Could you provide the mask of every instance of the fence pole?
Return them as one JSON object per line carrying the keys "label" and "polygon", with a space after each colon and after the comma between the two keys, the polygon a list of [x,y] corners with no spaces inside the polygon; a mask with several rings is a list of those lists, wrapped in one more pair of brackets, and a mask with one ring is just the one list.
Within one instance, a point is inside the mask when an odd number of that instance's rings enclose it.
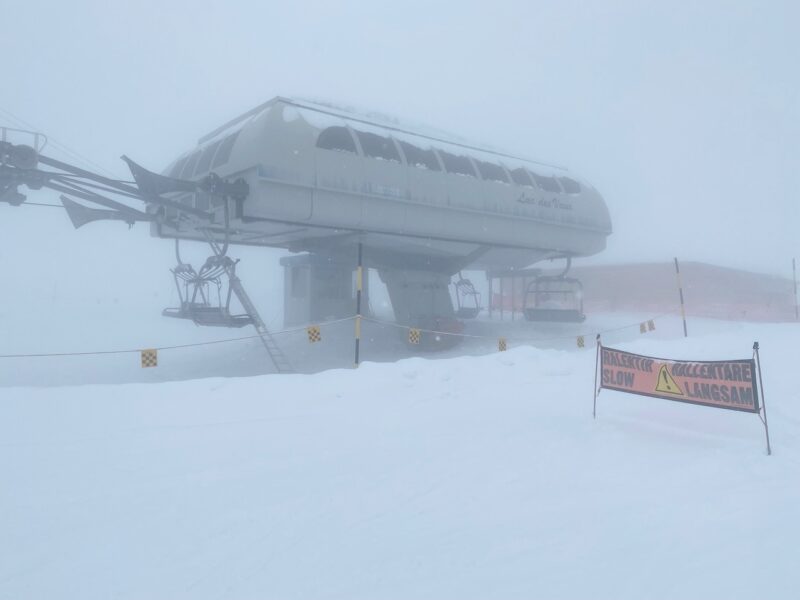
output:
{"label": "fence pole", "polygon": [[683,322],[683,326],[684,336],[688,338],[688,333],[687,326],[683,291],[679,267],[679,263],[677,257],[675,257],[674,260],[675,267],[680,300],[681,314]]}
{"label": "fence pole", "polygon": [[359,367],[360,357],[361,316],[361,307],[363,280],[362,253],[362,243],[358,242],[358,252],[356,276],[356,306],[355,329],[355,367]]}
{"label": "fence pole", "polygon": [[489,300],[488,301],[488,314],[490,321],[493,317],[493,283],[494,279],[491,276],[487,270],[488,290],[489,290],[488,295]]}
{"label": "fence pole", "polygon": [[793,257],[792,262],[794,293],[794,299],[795,317],[798,321],[798,290],[797,286],[796,265],[796,261]]}
{"label": "fence pole", "polygon": [[504,279],[505,279],[502,275],[499,279],[500,304],[500,320],[503,321],[504,319]]}
{"label": "fence pole", "polygon": [[513,321],[515,320],[516,304],[516,276],[512,274],[511,283],[511,320]]}

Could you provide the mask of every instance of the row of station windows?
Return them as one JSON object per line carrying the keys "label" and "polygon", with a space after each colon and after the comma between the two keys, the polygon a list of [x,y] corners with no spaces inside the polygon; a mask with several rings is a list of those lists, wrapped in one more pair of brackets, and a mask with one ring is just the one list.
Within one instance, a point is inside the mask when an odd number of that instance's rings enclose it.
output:
{"label": "row of station windows", "polygon": [[[395,141],[391,138],[368,132],[354,130],[365,156],[378,159],[402,163],[401,151],[408,166],[435,171],[446,171],[451,173],[506,183],[511,183],[532,188],[537,187],[550,192],[581,193],[580,183],[568,177],[548,177],[539,175],[522,167],[507,171],[501,165],[447,152],[440,149],[424,149],[405,141]],[[237,131],[177,161],[169,173],[172,178],[189,179],[206,173],[227,163],[239,132]],[[356,144],[350,129],[342,126],[333,126],[322,131],[317,140],[318,148],[359,154]]]}
{"label": "row of station windows", "polygon": [[[364,155],[371,158],[402,163],[401,151],[408,166],[435,171],[442,171],[442,165],[446,172],[506,183],[511,183],[532,188],[537,187],[550,192],[581,193],[580,183],[568,177],[548,177],[539,175],[522,167],[507,171],[502,165],[450,153],[440,149],[424,149],[407,142],[398,140],[396,145],[392,138],[353,129]],[[317,140],[317,148],[358,154],[357,144],[349,128],[343,126],[332,126],[322,131]]]}
{"label": "row of station windows", "polygon": [[193,153],[177,161],[170,171],[169,176],[174,178],[187,179],[198,176],[226,164],[229,159],[239,131],[212,143],[204,148]]}

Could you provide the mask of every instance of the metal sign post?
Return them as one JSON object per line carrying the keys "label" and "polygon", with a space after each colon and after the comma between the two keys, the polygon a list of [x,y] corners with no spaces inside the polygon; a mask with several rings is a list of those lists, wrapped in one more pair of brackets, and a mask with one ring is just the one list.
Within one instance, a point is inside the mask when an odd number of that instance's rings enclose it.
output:
{"label": "metal sign post", "polygon": [[795,316],[797,321],[799,317],[798,312],[798,290],[797,286],[796,265],[796,261],[794,257],[792,260],[793,281],[793,285]]}
{"label": "metal sign post", "polygon": [[595,368],[594,389],[593,412],[593,419],[596,419],[596,403],[597,397],[599,393],[598,382],[598,373],[600,360],[601,342],[601,338],[600,334],[597,334],[596,339],[596,355]]}
{"label": "metal sign post", "polygon": [[756,361],[759,383],[759,387],[761,398],[761,410],[758,414],[765,428],[766,441],[767,445],[767,455],[771,455],[771,449],[768,426],[764,395],[764,390],[763,381],[761,373],[760,357],[759,352],[759,344],[756,340],[753,345],[754,357]]}

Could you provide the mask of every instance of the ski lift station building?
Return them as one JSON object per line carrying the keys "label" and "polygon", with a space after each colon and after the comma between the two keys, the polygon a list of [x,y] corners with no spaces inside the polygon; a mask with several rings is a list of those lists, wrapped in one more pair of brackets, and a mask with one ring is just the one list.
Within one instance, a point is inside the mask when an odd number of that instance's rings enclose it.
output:
{"label": "ski lift station building", "polygon": [[[213,213],[217,227],[184,216],[154,220],[152,232],[158,237],[205,240],[209,234],[221,240],[226,229],[229,243],[278,247],[305,254],[285,261],[288,302],[317,291],[302,302],[304,314],[292,314],[289,321],[311,320],[311,314],[325,314],[330,299],[332,317],[344,310],[341,281],[351,281],[359,244],[362,248],[364,265],[375,269],[386,284],[398,323],[414,324],[453,318],[448,288],[451,277],[463,269],[510,270],[526,268],[540,260],[588,256],[603,251],[612,226],[603,198],[590,184],[563,168],[521,158],[438,133],[416,129],[384,117],[375,117],[320,104],[277,97],[212,131],[167,168],[166,175],[195,181],[213,172],[224,178],[243,178],[251,190],[244,200],[229,200],[227,226],[222,202],[200,192],[178,196],[180,202]],[[303,287],[293,291],[292,282]]]}

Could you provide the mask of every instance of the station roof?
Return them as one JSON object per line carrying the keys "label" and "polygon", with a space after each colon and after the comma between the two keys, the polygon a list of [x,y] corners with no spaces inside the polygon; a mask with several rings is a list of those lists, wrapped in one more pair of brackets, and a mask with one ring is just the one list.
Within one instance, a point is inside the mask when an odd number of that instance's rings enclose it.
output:
{"label": "station roof", "polygon": [[255,118],[278,103],[293,107],[299,110],[306,120],[323,128],[327,119],[329,125],[336,125],[336,119],[341,119],[364,126],[374,127],[401,139],[406,135],[429,140],[436,143],[471,151],[473,157],[476,153],[531,163],[567,172],[565,167],[516,155],[482,144],[471,142],[457,135],[423,125],[411,124],[391,116],[371,111],[363,111],[350,107],[344,107],[324,102],[277,96],[256,107],[210,132],[198,141],[200,145],[219,137],[248,120]]}

